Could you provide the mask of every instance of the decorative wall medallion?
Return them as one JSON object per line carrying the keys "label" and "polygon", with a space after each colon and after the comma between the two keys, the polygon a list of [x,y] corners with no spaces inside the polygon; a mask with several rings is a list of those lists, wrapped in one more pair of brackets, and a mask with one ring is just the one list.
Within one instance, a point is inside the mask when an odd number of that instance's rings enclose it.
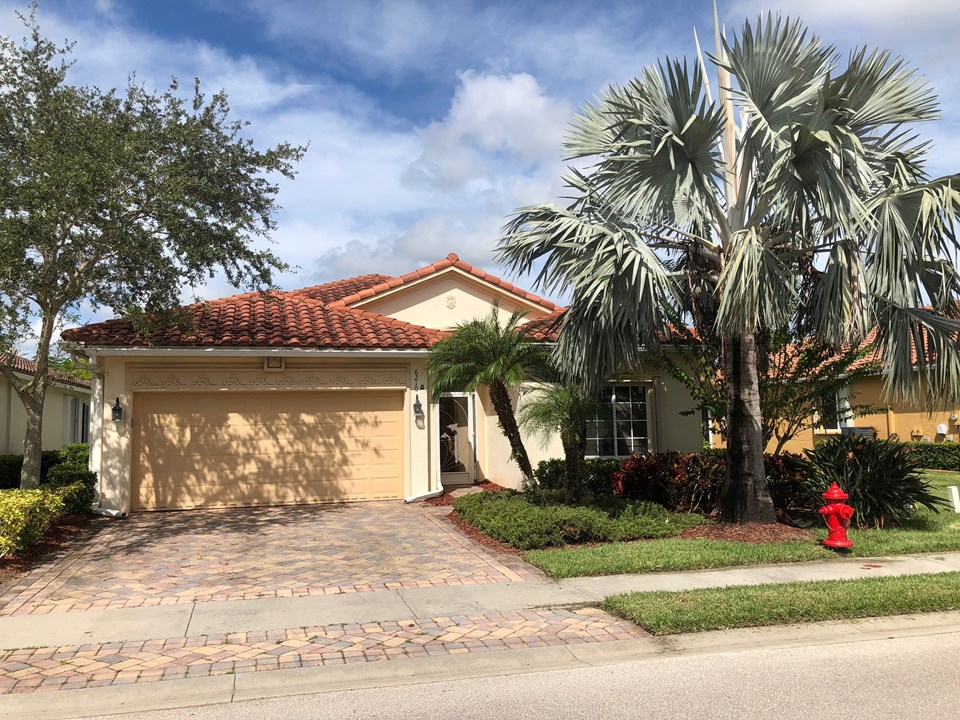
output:
{"label": "decorative wall medallion", "polygon": [[447,308],[453,310],[456,306],[457,302],[457,298],[453,295],[449,295],[446,299],[446,304]]}

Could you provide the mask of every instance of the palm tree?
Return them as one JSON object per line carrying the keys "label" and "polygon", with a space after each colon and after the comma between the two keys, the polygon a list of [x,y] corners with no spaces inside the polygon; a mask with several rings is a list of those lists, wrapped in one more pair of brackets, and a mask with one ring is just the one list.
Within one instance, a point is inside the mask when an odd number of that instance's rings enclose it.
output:
{"label": "palm tree", "polygon": [[575,502],[582,476],[586,447],[586,433],[587,423],[597,418],[601,405],[595,397],[586,393],[582,386],[574,384],[551,384],[542,387],[526,402],[520,413],[520,423],[528,431],[547,439],[559,433],[565,461],[565,498],[567,503]]}
{"label": "palm tree", "polygon": [[[797,21],[769,15],[744,25],[731,41],[721,36],[714,9],[715,54],[705,61],[697,43],[697,60],[664,60],[624,86],[613,86],[575,118],[565,143],[570,157],[590,162],[588,169],[571,169],[566,179],[574,199],[565,207],[547,204],[518,209],[501,238],[499,259],[516,273],[536,270],[538,287],[568,292],[573,296],[554,352],[561,369],[596,386],[637,362],[642,350],[660,350],[670,335],[670,320],[676,318],[720,339],[728,391],[728,472],[721,503],[722,518],[735,522],[773,522],[775,517],[764,473],[757,347],[757,333],[794,328],[833,347],[856,346],[877,328],[889,395],[954,403],[960,395],[960,355],[955,341],[960,325],[960,278],[950,258],[959,248],[952,231],[960,199],[958,175],[931,180],[923,170],[927,144],[918,139],[911,126],[938,117],[938,99],[914,69],[885,51],[856,50],[845,60]],[[715,98],[707,74],[708,63],[716,72]]]}
{"label": "palm tree", "polygon": [[501,428],[510,444],[513,458],[518,464],[528,486],[534,483],[532,467],[520,433],[510,392],[519,389],[527,378],[528,371],[544,362],[545,350],[532,340],[521,323],[526,313],[517,309],[504,323],[501,319],[499,307],[495,306],[488,317],[459,324],[450,333],[431,348],[427,359],[426,368],[433,394],[452,391],[475,391],[481,386],[486,386]]}

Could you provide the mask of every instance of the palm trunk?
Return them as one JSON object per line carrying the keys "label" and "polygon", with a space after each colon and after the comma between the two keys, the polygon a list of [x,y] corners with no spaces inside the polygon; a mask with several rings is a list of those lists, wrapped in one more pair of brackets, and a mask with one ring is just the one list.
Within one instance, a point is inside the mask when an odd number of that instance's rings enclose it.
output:
{"label": "palm trunk", "polygon": [[763,441],[759,387],[757,369],[757,350],[755,333],[747,333],[727,341],[724,347],[724,364],[728,382],[728,450],[727,473],[721,497],[720,515],[724,521],[741,524],[750,522],[765,523],[776,523],[776,517],[765,474],[763,458]]}
{"label": "palm trunk", "polygon": [[563,447],[565,462],[565,501],[571,505],[577,498],[582,471],[585,446],[585,441],[571,441],[561,436],[561,442]]}
{"label": "palm trunk", "polygon": [[504,384],[496,381],[489,386],[490,397],[500,425],[511,446],[512,456],[519,466],[527,485],[533,485],[534,481],[532,467],[519,430],[509,392]]}

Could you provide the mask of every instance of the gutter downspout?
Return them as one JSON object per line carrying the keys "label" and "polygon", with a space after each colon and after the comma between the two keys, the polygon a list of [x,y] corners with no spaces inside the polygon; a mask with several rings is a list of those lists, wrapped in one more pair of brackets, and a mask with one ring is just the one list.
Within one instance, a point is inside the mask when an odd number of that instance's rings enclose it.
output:
{"label": "gutter downspout", "polygon": [[444,489],[441,484],[438,483],[440,489],[415,496],[408,497],[403,501],[406,503],[413,503],[418,502],[440,496],[444,493]]}

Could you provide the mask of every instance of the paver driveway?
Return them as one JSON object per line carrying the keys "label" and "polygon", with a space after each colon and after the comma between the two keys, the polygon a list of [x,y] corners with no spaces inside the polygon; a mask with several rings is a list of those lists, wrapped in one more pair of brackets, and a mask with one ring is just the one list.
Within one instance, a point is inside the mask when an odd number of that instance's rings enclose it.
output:
{"label": "paver driveway", "polygon": [[60,558],[32,571],[0,595],[0,615],[25,615],[109,607],[132,607],[189,602],[371,591],[404,587],[475,584],[525,580],[537,572],[515,557],[492,554],[454,529],[434,508],[387,502],[338,505],[143,513],[113,523]]}

